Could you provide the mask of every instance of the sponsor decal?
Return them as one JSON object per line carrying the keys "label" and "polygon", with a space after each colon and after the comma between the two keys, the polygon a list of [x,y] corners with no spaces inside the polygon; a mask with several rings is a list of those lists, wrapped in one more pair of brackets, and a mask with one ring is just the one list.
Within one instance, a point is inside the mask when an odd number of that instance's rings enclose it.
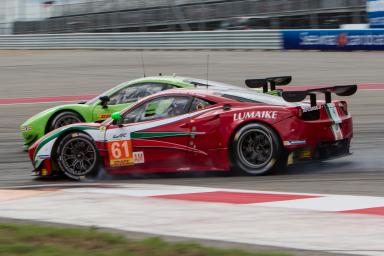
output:
{"label": "sponsor decal", "polygon": [[378,35],[374,35],[370,34],[364,35],[352,35],[345,33],[336,34],[332,35],[310,35],[302,32],[301,36],[301,40],[300,45],[304,46],[309,45],[324,45],[341,47],[357,45],[384,45],[384,34]]}
{"label": "sponsor decal", "polygon": [[21,128],[20,126],[20,131],[23,132],[28,132],[32,130],[33,129],[29,126],[22,126]]}
{"label": "sponsor decal", "polygon": [[322,109],[322,105],[316,105],[318,106],[306,107],[308,108],[303,108],[303,113],[308,112],[314,111]]}
{"label": "sponsor decal", "polygon": [[276,119],[277,117],[277,111],[251,111],[249,112],[245,112],[235,113],[233,117],[234,122],[235,121],[239,121],[247,119],[255,118],[270,119]]}
{"label": "sponsor decal", "polygon": [[283,31],[284,47],[286,49],[335,49],[339,50],[343,49],[348,50],[382,50],[384,47],[384,29],[348,30],[334,30],[287,30]]}
{"label": "sponsor decal", "polygon": [[107,143],[108,153],[111,167],[115,167],[126,166],[134,164],[134,158],[132,152],[132,145],[131,140],[126,140],[122,141],[111,141]]}
{"label": "sponsor decal", "polygon": [[291,140],[287,141],[284,141],[284,145],[286,146],[291,145],[302,145],[306,144],[306,140]]}
{"label": "sponsor decal", "polygon": [[136,164],[145,163],[144,153],[142,151],[140,152],[133,152],[134,163]]}
{"label": "sponsor decal", "polygon": [[107,113],[109,114],[99,114],[98,116],[98,120],[103,120],[108,119],[111,115],[111,113]]}
{"label": "sponsor decal", "polygon": [[44,159],[42,160],[46,159],[49,159],[50,157],[50,155],[39,155],[38,158],[40,159]]}
{"label": "sponsor decal", "polygon": [[122,134],[114,135],[113,134],[113,139],[117,139],[126,138],[127,137],[127,133],[120,133]]}

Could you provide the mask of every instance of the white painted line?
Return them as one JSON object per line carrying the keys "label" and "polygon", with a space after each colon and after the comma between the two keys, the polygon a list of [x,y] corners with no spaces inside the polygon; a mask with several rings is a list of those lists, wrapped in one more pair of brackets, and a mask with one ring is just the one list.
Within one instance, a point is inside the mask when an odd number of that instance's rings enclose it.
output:
{"label": "white painted line", "polygon": [[271,207],[279,207],[295,209],[300,209],[320,211],[325,211],[332,212],[353,210],[367,208],[380,207],[384,206],[384,197],[355,196],[331,195],[329,196],[316,198],[302,199],[285,201],[262,203],[256,205]]}
{"label": "white painted line", "polygon": [[125,188],[81,188],[65,189],[65,192],[84,193],[95,193],[102,194],[119,195],[139,197],[146,197],[166,195],[184,194],[210,192],[217,191],[217,189],[201,188],[171,188],[173,187],[165,188],[160,188],[152,187],[148,186],[147,188],[123,187]]}

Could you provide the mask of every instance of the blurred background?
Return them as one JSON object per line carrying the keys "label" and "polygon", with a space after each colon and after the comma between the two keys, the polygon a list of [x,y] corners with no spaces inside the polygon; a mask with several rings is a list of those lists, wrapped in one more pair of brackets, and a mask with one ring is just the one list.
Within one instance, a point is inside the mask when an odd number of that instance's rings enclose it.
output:
{"label": "blurred background", "polygon": [[224,30],[266,29],[294,29],[317,28],[323,29],[342,28],[367,28],[367,0],[234,0],[230,1],[226,0],[48,0],[0,0],[0,34],[68,33],[73,32],[80,33],[119,32],[183,31]]}

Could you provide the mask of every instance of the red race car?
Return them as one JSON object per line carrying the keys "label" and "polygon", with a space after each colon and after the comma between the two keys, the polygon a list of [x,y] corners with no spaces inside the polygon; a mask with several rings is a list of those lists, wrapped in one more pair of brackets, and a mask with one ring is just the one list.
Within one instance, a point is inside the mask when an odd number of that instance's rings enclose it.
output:
{"label": "red race car", "polygon": [[[349,155],[350,143],[353,134],[352,121],[345,101],[331,101],[331,94],[346,96],[354,94],[357,89],[357,85],[349,85],[320,88],[311,90],[282,92],[282,97],[273,96],[256,92],[248,89],[193,90],[181,89],[169,90],[144,98],[124,111],[114,113],[111,118],[101,123],[81,123],[62,127],[46,135],[29,148],[29,155],[32,161],[37,175],[46,176],[63,173],[74,179],[96,176],[103,169],[112,174],[119,174],[160,172],[215,171],[237,171],[251,175],[267,174],[277,166],[282,166],[303,159],[326,159]],[[259,79],[247,80],[248,87],[265,87],[268,81]],[[318,101],[315,96],[321,94],[325,94],[325,101]],[[308,95],[311,101],[301,103]]]}

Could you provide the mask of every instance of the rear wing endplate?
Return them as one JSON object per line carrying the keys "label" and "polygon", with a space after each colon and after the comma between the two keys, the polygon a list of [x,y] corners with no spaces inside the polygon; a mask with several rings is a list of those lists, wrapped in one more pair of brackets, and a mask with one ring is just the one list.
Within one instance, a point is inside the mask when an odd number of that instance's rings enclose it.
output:
{"label": "rear wing endplate", "polygon": [[250,88],[263,88],[264,93],[268,92],[268,89],[272,91],[276,90],[276,86],[281,86],[289,84],[292,80],[292,76],[281,76],[279,77],[271,77],[263,79],[246,79],[245,84]]}
{"label": "rear wing endplate", "polygon": [[334,93],[339,96],[350,96],[356,93],[357,89],[357,85],[338,85],[340,86],[335,86],[311,89],[303,91],[283,91],[282,94],[283,99],[288,102],[298,102],[303,101],[307,96],[311,96],[310,97],[311,106],[316,106],[316,94],[319,93],[324,93],[325,97],[325,102],[327,103],[331,103],[332,99],[331,98],[331,94]]}

